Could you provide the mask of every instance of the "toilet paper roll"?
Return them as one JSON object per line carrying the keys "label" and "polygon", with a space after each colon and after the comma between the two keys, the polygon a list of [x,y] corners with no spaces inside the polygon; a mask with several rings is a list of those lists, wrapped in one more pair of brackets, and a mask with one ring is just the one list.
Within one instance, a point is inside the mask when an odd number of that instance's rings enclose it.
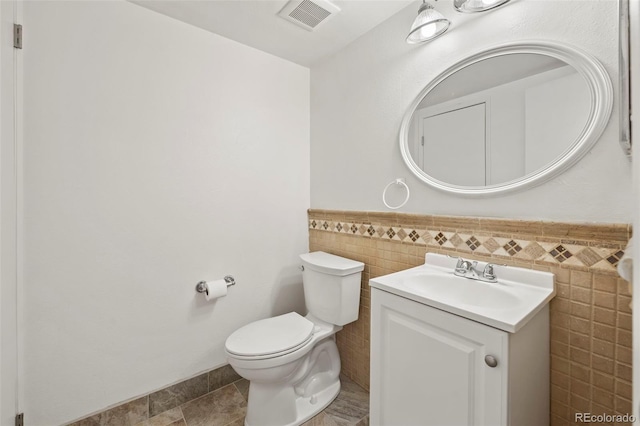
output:
{"label": "toilet paper roll", "polygon": [[227,284],[224,279],[218,279],[220,280],[210,281],[206,282],[206,286],[207,290],[205,293],[205,297],[207,301],[213,300],[227,295]]}

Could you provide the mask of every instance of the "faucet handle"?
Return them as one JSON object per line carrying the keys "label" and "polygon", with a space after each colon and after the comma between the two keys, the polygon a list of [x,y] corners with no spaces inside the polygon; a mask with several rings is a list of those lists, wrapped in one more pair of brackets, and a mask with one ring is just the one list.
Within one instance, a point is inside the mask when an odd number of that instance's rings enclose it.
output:
{"label": "faucet handle", "polygon": [[455,268],[455,272],[461,274],[465,274],[470,271],[471,267],[471,263],[469,261],[462,259],[464,258],[459,257]]}
{"label": "faucet handle", "polygon": [[483,277],[491,280],[495,280],[496,278],[496,276],[494,270],[494,265],[492,264],[487,264],[484,269],[483,272]]}

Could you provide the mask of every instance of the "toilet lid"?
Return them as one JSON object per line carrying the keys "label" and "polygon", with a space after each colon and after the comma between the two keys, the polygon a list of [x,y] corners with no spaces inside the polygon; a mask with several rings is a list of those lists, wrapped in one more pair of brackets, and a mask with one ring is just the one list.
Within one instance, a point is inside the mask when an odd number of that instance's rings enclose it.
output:
{"label": "toilet lid", "polygon": [[226,350],[231,354],[243,356],[260,356],[271,355],[290,350],[310,340],[313,334],[314,324],[295,312],[257,321],[242,327],[233,333],[226,341]]}

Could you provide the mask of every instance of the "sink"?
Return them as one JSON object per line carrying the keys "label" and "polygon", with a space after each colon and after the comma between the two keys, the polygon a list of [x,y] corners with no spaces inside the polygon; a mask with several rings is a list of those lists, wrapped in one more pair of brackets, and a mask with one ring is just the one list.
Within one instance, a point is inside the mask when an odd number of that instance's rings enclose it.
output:
{"label": "sink", "polygon": [[[425,264],[420,266],[395,273],[371,279],[370,286],[494,327],[514,334],[523,326],[555,296],[554,277],[551,273],[498,265],[494,267],[498,282],[490,283],[457,276],[453,274],[457,258],[427,252],[425,259]],[[478,269],[482,270],[487,263],[479,262]]]}
{"label": "sink", "polygon": [[428,297],[436,297],[442,300],[447,300],[451,303],[458,303],[470,306],[487,307],[494,309],[511,309],[519,300],[517,294],[513,293],[512,288],[504,284],[489,283],[463,278],[453,275],[453,273],[435,272],[430,272],[407,276],[402,284],[409,289]]}

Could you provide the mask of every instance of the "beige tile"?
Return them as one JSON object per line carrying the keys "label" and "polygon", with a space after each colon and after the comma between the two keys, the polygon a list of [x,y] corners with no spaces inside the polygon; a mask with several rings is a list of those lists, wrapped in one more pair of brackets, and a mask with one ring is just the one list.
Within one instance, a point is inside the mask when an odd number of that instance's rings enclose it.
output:
{"label": "beige tile", "polygon": [[591,224],[560,223],[558,222],[545,222],[543,225],[543,235],[558,237],[571,238],[587,240],[600,240],[621,242],[626,244],[629,237],[628,225],[618,224],[607,225]]}
{"label": "beige tile", "polygon": [[563,358],[567,358],[569,355],[569,345],[566,345],[561,343],[555,342],[551,342],[551,355],[555,355]]}
{"label": "beige tile", "polygon": [[591,340],[588,336],[576,333],[570,333],[570,345],[577,348],[583,349],[587,351],[591,349]]}
{"label": "beige tile", "polygon": [[241,379],[241,378],[233,369],[229,364],[224,366],[216,369],[209,372],[208,381],[209,379],[209,386],[208,388],[209,392],[216,390],[222,387]]}
{"label": "beige tile", "polygon": [[594,289],[600,291],[614,294],[616,293],[617,281],[616,277],[610,276],[606,276],[599,274],[594,275]]}
{"label": "beige tile", "polygon": [[570,297],[570,285],[562,283],[556,282],[556,293],[557,291],[556,297],[566,298],[569,299]]}
{"label": "beige tile", "polygon": [[592,309],[591,305],[575,302],[571,302],[571,312],[570,310],[571,315],[585,319],[590,320],[592,316]]}
{"label": "beige tile", "polygon": [[612,326],[616,326],[616,312],[611,309],[607,309],[598,307],[594,307],[594,321],[600,323]]}
{"label": "beige tile", "polygon": [[616,348],[616,361],[622,362],[631,365],[633,361],[632,360],[632,352],[631,347],[627,347],[618,345]]}
{"label": "beige tile", "polygon": [[551,375],[551,383],[563,389],[569,389],[570,379],[570,377],[564,374],[557,372],[552,372]]}
{"label": "beige tile", "polygon": [[567,420],[569,417],[569,408],[565,405],[560,406],[559,404],[554,406],[552,402],[551,407],[551,421],[550,426],[569,426],[569,421]]}
{"label": "beige tile", "polygon": [[556,266],[552,272],[554,273],[556,280],[557,284],[558,283],[570,284],[570,280],[571,270],[567,269],[557,268]]}
{"label": "beige tile", "polygon": [[369,396],[367,392],[347,377],[341,376],[341,389],[337,398],[325,409],[325,413],[333,418],[333,420],[340,425],[353,424],[369,414]]}
{"label": "beige tile", "polygon": [[613,376],[606,375],[595,371],[593,373],[593,386],[607,392],[614,392],[615,386],[615,380]]}
{"label": "beige tile", "polygon": [[245,400],[248,400],[249,388],[250,383],[247,379],[242,379],[235,382],[234,381],[234,385],[241,394]]}
{"label": "beige tile", "polygon": [[591,369],[580,364],[576,363],[571,363],[570,374],[571,378],[577,379],[587,383],[591,381]]}
{"label": "beige tile", "polygon": [[631,401],[627,399],[619,397],[615,397],[615,408],[616,412],[621,413],[632,413],[633,410]]}
{"label": "beige tile", "polygon": [[632,315],[620,312],[619,312],[617,316],[617,326],[622,329],[627,330],[632,330]]}
{"label": "beige tile", "polygon": [[588,304],[592,302],[591,297],[592,299],[592,291],[588,289],[583,288],[572,285],[571,288],[571,299],[578,302],[586,303]]}
{"label": "beige tile", "polygon": [[615,375],[617,378],[625,380],[630,382],[632,379],[632,367],[628,365],[620,363],[615,363]]}
{"label": "beige tile", "polygon": [[148,419],[148,397],[142,397],[90,417],[71,424],[68,426],[128,426],[135,425],[144,420]]}
{"label": "beige tile", "polygon": [[569,342],[569,331],[566,329],[559,327],[551,327],[551,341],[554,342],[564,344],[568,344]]}
{"label": "beige tile", "polygon": [[593,401],[598,404],[608,408],[612,410],[614,409],[614,394],[610,392],[596,388],[595,388],[593,392]]}
{"label": "beige tile", "polygon": [[591,399],[591,386],[587,383],[576,379],[572,379],[570,385],[571,393],[580,396],[589,400]]}
{"label": "beige tile", "polygon": [[616,384],[615,387],[616,391],[616,395],[618,395],[621,397],[631,400],[632,398],[632,387],[631,383],[624,381],[620,380],[616,380]]}
{"label": "beige tile", "polygon": [[566,419],[570,417],[570,415],[567,407],[566,417],[561,417],[557,415],[552,413],[550,426],[569,426],[569,421]]}
{"label": "beige tile", "polygon": [[569,390],[558,386],[552,385],[551,388],[551,400],[554,401],[558,402],[561,404],[569,404]]}
{"label": "beige tile", "polygon": [[569,397],[570,401],[569,406],[574,410],[578,412],[589,412],[590,406],[590,400],[582,397],[576,394],[571,394]]}
{"label": "beige tile", "polygon": [[314,417],[313,418],[302,424],[302,426],[339,426],[332,417],[322,412]]}
{"label": "beige tile", "polygon": [[507,234],[517,234],[542,235],[542,222],[534,221],[514,220],[492,219],[488,219],[480,218],[480,230],[488,232]]}
{"label": "beige tile", "polygon": [[366,417],[362,419],[354,425],[357,426],[369,426],[370,424],[369,419],[370,421],[369,416],[366,416]]}
{"label": "beige tile", "polygon": [[592,323],[588,320],[576,317],[570,317],[570,330],[590,336]]}
{"label": "beige tile", "polygon": [[149,395],[149,415],[153,416],[176,407],[186,402],[204,395],[208,392],[208,372],[184,381],[159,391],[153,393]]}
{"label": "beige tile", "polygon": [[602,340],[598,339],[592,339],[592,350],[594,354],[597,354],[607,358],[613,359],[615,352],[615,344],[609,341]]}
{"label": "beige tile", "polygon": [[246,402],[234,385],[228,385],[199,398],[184,404],[181,407],[183,414],[188,426],[224,426],[246,415]]}
{"label": "beige tile", "polygon": [[576,271],[571,271],[570,284],[573,285],[587,288],[591,288],[592,284],[592,276],[594,275],[588,272]]}
{"label": "beige tile", "polygon": [[560,372],[566,374],[570,373],[571,364],[568,359],[561,357],[551,355],[551,368],[552,372]]}
{"label": "beige tile", "polygon": [[182,410],[177,406],[176,408],[172,409],[153,417],[149,419],[136,424],[136,426],[167,426],[171,425],[175,422],[183,420]]}
{"label": "beige tile", "polygon": [[632,332],[627,330],[617,329],[617,338],[616,340],[618,345],[625,347],[632,347]]}
{"label": "beige tile", "polygon": [[591,358],[592,368],[601,372],[606,373],[610,375],[614,373],[614,361],[608,358],[606,358],[596,355],[592,355]]}
{"label": "beige tile", "polygon": [[569,314],[558,312],[552,309],[550,312],[550,321],[552,325],[563,328],[570,328],[571,318]]}
{"label": "beige tile", "polygon": [[593,293],[594,298],[593,302],[595,306],[603,307],[609,309],[616,309],[616,296],[613,294],[595,291]]}
{"label": "beige tile", "polygon": [[631,314],[631,306],[630,308],[631,301],[631,297],[622,295],[618,295],[617,300],[617,309],[621,312]]}
{"label": "beige tile", "polygon": [[595,323],[593,326],[593,335],[595,338],[611,342],[616,342],[616,331],[615,327],[610,326],[602,324]]}
{"label": "beige tile", "polygon": [[570,313],[572,309],[572,303],[569,299],[559,298],[553,298],[550,303],[551,309],[553,309],[555,313],[556,312]]}

